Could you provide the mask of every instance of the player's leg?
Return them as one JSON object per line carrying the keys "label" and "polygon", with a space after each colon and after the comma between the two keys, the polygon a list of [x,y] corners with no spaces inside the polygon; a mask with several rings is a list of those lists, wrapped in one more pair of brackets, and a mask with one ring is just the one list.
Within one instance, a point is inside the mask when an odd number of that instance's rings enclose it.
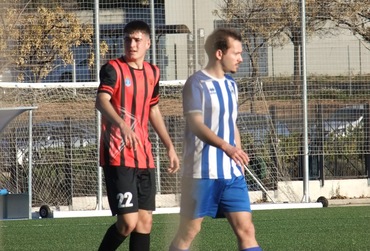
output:
{"label": "player's leg", "polygon": [[240,176],[233,180],[226,186],[220,202],[220,205],[234,232],[237,237],[238,242],[239,250],[251,250],[255,251],[260,250],[258,243],[255,236],[255,229],[253,224],[247,185],[243,176]]}
{"label": "player's leg", "polygon": [[200,231],[201,229],[201,224],[203,220],[203,218],[191,219],[185,216],[181,216],[179,227],[177,232],[173,240],[169,249],[169,251],[184,251],[189,250],[190,246],[194,239]]}
{"label": "player's leg", "polygon": [[127,237],[136,227],[138,219],[138,203],[136,185],[136,173],[135,169],[122,167],[104,167],[104,172],[107,189],[108,202],[113,215],[117,215],[117,222],[111,225],[105,234],[98,251],[105,251],[116,250]]}
{"label": "player's leg", "polygon": [[[259,246],[257,241],[255,237],[255,230],[254,225],[252,221],[252,214],[248,212],[235,212],[231,213],[225,213],[226,216],[237,238],[239,250],[250,250],[247,248],[256,248]],[[257,250],[262,250],[260,249],[254,249]]]}
{"label": "player's leg", "polygon": [[138,220],[139,216],[138,212],[135,212],[131,213],[127,213],[123,214],[119,213],[117,216],[117,220],[116,225],[118,232],[123,236],[127,236],[131,234],[134,230],[136,227]]}
{"label": "player's leg", "polygon": [[169,250],[171,251],[188,250],[192,242],[201,229],[201,224],[205,216],[210,216],[214,217],[217,213],[218,203],[217,195],[219,190],[214,180],[204,179],[194,179],[183,177],[182,182],[181,202],[180,209],[180,221],[178,230],[172,242]]}
{"label": "player's leg", "polygon": [[148,251],[150,248],[150,235],[152,224],[152,211],[140,210],[139,211],[138,223],[135,229],[131,232],[130,239],[129,250],[132,251]]}
{"label": "player's leg", "polygon": [[147,168],[149,169],[138,170],[137,177],[138,205],[139,205],[138,216],[138,220],[135,228],[130,236],[130,251],[149,251],[150,245],[150,235],[152,227],[152,222],[153,220],[152,213],[155,209],[155,196],[156,192],[155,177],[155,172],[154,168]]}

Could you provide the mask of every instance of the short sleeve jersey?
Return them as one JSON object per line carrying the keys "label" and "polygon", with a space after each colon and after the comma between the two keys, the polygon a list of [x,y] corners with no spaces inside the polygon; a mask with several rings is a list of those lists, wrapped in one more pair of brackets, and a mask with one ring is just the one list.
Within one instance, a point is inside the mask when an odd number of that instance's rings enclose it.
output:
{"label": "short sleeve jersey", "polygon": [[114,125],[102,115],[102,125],[100,145],[100,165],[104,167],[107,166],[124,166],[134,168],[155,168],[151,143],[149,139],[148,127],[150,108],[159,103],[159,69],[155,66],[145,61],[143,69],[135,69],[131,67],[121,58],[110,61],[101,67],[100,74],[100,84],[98,88],[98,93],[105,92],[111,96],[111,103],[115,110],[124,120],[138,136],[144,147],[138,147],[136,151],[124,147],[124,142],[119,127]]}
{"label": "short sleeve jersey", "polygon": [[[237,110],[238,92],[236,83],[232,77],[227,75],[222,79],[216,79],[208,75],[203,71],[198,71],[186,80],[183,90],[183,111],[185,116],[191,113],[201,113],[203,116],[204,124],[220,137],[230,144],[235,146],[235,130],[237,114]],[[183,156],[183,176],[204,179],[229,179],[242,175],[241,171],[234,161],[229,157],[219,148],[209,145],[198,138],[189,128],[188,122],[186,122],[185,128]]]}

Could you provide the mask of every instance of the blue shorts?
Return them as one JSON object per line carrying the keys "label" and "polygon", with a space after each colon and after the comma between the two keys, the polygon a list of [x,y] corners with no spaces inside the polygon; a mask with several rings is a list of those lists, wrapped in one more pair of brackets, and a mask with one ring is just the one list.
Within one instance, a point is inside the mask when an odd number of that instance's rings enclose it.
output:
{"label": "blue shorts", "polygon": [[224,213],[237,212],[243,212],[241,211],[251,212],[250,202],[247,185],[244,176],[240,176],[232,179],[197,179],[185,177],[182,178],[182,188],[180,213],[185,216],[189,217],[193,219],[209,216],[215,218],[224,217]]}

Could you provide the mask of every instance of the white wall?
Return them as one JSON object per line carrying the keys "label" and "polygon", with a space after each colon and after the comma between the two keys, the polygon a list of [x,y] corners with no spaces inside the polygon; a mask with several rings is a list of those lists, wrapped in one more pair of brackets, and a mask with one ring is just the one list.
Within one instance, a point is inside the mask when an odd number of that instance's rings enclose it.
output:
{"label": "white wall", "polygon": [[[370,52],[359,39],[348,31],[343,31],[342,33],[331,37],[314,37],[308,40],[306,46],[307,70],[307,74],[324,75],[340,75],[344,76],[366,74],[370,74]],[[293,44],[288,44],[281,48],[273,48],[269,47],[269,76],[292,75],[293,73]]]}
{"label": "white wall", "polygon": [[[200,28],[204,29],[206,38],[214,29],[214,21],[216,18],[212,13],[213,10],[217,8],[217,1],[209,0],[208,1],[200,0],[172,1],[166,1],[166,24],[185,24],[190,30],[195,35]],[[176,65],[174,61],[174,53],[171,53],[171,49],[175,43],[177,46],[177,68],[178,74],[177,79],[186,79],[192,72],[191,70],[189,73],[186,35],[167,35],[167,44],[168,48],[167,50],[170,62],[171,62],[168,68],[168,73],[171,74],[168,79],[175,79],[174,74],[174,68]],[[203,44],[198,44],[199,49],[207,61],[207,58],[203,49]],[[200,65],[197,59],[197,63],[194,68],[197,70],[201,69],[205,65]],[[193,2],[196,6],[196,10],[193,9]],[[200,58],[197,54],[195,57]]]}

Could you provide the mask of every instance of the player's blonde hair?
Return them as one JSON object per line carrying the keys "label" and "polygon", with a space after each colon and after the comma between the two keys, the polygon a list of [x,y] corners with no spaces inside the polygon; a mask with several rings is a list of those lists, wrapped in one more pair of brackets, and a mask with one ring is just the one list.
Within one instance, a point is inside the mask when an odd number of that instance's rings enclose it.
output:
{"label": "player's blonde hair", "polygon": [[215,30],[207,37],[205,44],[205,50],[208,56],[208,57],[212,57],[218,49],[225,53],[229,47],[228,38],[232,38],[239,41],[243,41],[240,33],[232,29],[220,28]]}

